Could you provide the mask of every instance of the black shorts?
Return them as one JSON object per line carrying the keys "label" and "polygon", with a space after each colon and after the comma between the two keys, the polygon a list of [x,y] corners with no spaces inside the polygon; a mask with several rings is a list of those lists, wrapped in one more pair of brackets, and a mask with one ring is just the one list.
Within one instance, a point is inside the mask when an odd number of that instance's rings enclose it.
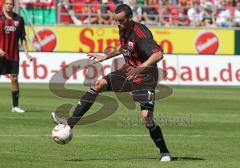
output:
{"label": "black shorts", "polygon": [[4,60],[0,60],[0,75],[11,74],[19,74],[19,61],[14,61]]}
{"label": "black shorts", "polygon": [[107,87],[107,91],[120,92],[131,92],[132,94],[133,100],[139,102],[142,110],[149,109],[153,110],[154,108],[154,99],[155,89],[158,83],[158,75],[157,68],[153,68],[155,69],[151,69],[150,73],[146,71],[146,72],[139,76],[138,80],[136,80],[130,81],[125,78],[127,77],[125,69],[115,70],[117,71],[112,72],[104,77],[103,77],[107,82],[108,83]]}

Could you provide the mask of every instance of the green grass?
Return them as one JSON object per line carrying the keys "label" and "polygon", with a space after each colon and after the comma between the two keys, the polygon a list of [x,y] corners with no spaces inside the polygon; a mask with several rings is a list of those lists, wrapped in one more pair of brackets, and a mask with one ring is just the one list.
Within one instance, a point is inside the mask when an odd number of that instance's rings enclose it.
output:
{"label": "green grass", "polygon": [[[193,168],[206,167],[216,168],[229,167],[239,167],[240,163],[239,159],[240,155],[240,130],[240,87],[211,87],[173,86],[174,94],[166,99],[156,102],[155,116],[162,127],[168,147],[171,151],[175,161],[168,163],[159,163],[159,152],[149,138],[147,130],[138,121],[139,110],[138,106],[135,110],[128,110],[119,102],[118,110],[109,117],[103,120],[88,125],[78,126],[74,131],[74,137],[71,143],[64,145],[59,145],[52,141],[50,135],[54,125],[50,117],[50,112],[55,110],[58,106],[65,103],[76,104],[79,100],[59,98],[52,94],[48,89],[48,85],[32,84],[21,84],[21,107],[29,111],[23,114],[11,113],[11,95],[9,91],[9,84],[0,84],[0,168],[68,168],[109,168],[107,167],[132,168],[138,167],[144,168],[171,167],[184,168],[189,167]],[[101,106],[97,104],[92,107],[90,114],[97,111]],[[71,88],[85,90],[86,87],[71,84]],[[116,95],[112,93],[104,94],[110,96],[116,99]]]}

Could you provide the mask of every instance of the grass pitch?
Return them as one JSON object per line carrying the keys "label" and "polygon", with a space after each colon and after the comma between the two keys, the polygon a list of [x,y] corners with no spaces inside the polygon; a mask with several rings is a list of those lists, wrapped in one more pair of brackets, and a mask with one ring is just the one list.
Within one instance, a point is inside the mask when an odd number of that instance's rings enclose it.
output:
{"label": "grass pitch", "polygon": [[[60,104],[68,103],[76,105],[79,100],[60,98],[52,94],[48,89],[48,85],[38,84],[21,84],[20,103],[21,107],[28,111],[23,114],[18,114],[10,112],[11,108],[11,95],[9,91],[9,84],[0,84],[0,168],[86,168],[127,168],[131,167],[152,168],[163,167],[184,168],[189,167],[193,168],[206,167],[212,168],[233,167],[239,167],[240,149],[240,87],[214,87],[180,86],[173,86],[173,95],[166,99],[157,101],[154,114],[157,122],[161,125],[165,136],[166,142],[173,155],[173,162],[167,163],[161,163],[159,160],[159,152],[149,137],[148,132],[141,124],[138,119],[139,113],[139,107],[133,110],[127,110],[122,103],[118,101],[119,106],[116,112],[106,119],[87,125],[77,126],[74,131],[74,136],[72,142],[66,145],[59,145],[51,140],[51,131],[54,125],[49,114],[56,109]],[[79,85],[70,85],[71,88],[86,90],[86,87]],[[96,104],[92,108],[90,114],[99,109],[100,105]],[[116,95],[112,93],[103,94],[109,96],[117,100]]]}

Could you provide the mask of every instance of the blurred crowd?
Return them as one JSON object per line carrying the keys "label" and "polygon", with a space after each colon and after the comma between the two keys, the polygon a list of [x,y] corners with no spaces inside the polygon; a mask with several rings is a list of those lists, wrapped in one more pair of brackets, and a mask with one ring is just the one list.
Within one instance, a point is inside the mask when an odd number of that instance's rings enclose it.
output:
{"label": "blurred crowd", "polygon": [[[114,24],[113,13],[115,8],[118,4],[123,3],[128,4],[132,8],[133,12],[133,19],[138,22],[148,25],[168,27],[177,26],[188,26],[197,27],[201,26],[214,28],[215,27],[240,27],[240,0],[64,0],[63,5],[61,12],[65,18],[61,18],[62,22],[67,24],[71,19],[73,23],[78,24]],[[69,11],[69,17],[65,14]]]}

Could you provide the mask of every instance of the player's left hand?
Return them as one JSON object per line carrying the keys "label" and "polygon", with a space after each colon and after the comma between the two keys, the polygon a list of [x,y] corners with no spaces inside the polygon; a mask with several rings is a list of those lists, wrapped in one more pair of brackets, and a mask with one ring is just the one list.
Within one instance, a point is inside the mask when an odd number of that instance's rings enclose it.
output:
{"label": "player's left hand", "polygon": [[143,70],[143,68],[138,66],[134,67],[133,66],[129,66],[127,69],[127,80],[134,80],[137,76],[141,74]]}
{"label": "player's left hand", "polygon": [[32,62],[33,58],[33,57],[28,54],[26,55],[28,60],[30,61],[28,62]]}

